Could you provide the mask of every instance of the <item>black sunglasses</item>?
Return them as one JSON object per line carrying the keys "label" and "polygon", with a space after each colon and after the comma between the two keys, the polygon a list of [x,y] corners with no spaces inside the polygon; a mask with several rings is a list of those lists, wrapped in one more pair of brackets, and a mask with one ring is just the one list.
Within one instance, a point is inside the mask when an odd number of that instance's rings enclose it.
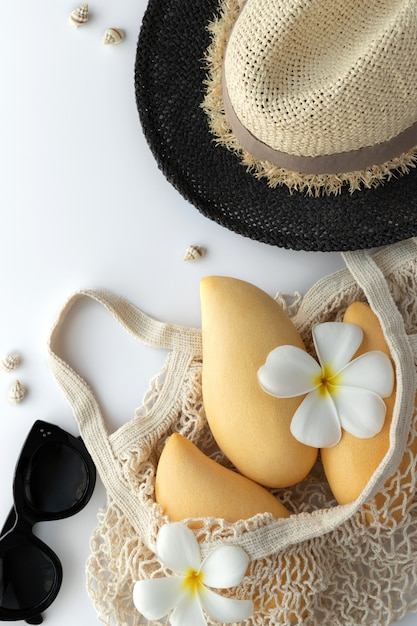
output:
{"label": "black sunglasses", "polygon": [[87,504],[94,490],[96,471],[92,460],[81,438],[75,437],[55,425],[39,420],[34,423],[24,444],[16,467],[13,485],[14,505],[0,534],[0,621],[26,620],[28,624],[41,624],[42,612],[49,607],[58,594],[62,580],[62,568],[59,558],[47,545],[33,534],[33,526],[38,522],[62,519],[76,514]]}

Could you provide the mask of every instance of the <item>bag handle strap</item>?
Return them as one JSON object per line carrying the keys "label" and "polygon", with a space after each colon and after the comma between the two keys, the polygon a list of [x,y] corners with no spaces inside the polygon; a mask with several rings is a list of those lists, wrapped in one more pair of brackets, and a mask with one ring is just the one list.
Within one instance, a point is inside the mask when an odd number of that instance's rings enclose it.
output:
{"label": "bag handle strap", "polygon": [[70,296],[62,309],[52,330],[49,345],[53,343],[69,311],[80,298],[86,297],[91,298],[105,307],[125,330],[138,340],[153,347],[177,350],[191,351],[195,353],[201,353],[201,330],[159,321],[149,316],[125,299],[108,290],[102,289],[89,289],[76,292]]}
{"label": "bag handle strap", "polygon": [[[368,251],[360,250],[341,253],[347,267],[355,280],[364,292],[369,304],[379,319],[382,328],[395,365],[397,386],[396,391],[396,399],[390,433],[390,448],[384,460],[380,465],[375,476],[375,490],[381,488],[386,478],[393,473],[400,462],[404,452],[411,421],[414,410],[414,400],[416,389],[416,376],[414,364],[414,347],[407,336],[403,318],[390,291],[387,280],[375,259]],[[412,246],[416,255],[417,249],[416,242],[412,240],[404,243],[405,246]]]}
{"label": "bag handle strap", "polygon": [[[172,350],[171,358],[164,385],[170,397],[174,399],[181,386],[181,371],[184,376],[191,360],[202,353],[201,334],[200,330],[161,322],[150,317],[123,298],[104,289],[80,291],[72,294],[61,311],[52,329],[48,343],[48,363],[53,374],[72,408],[85,444],[89,450],[108,493],[126,514],[134,527],[146,538],[149,532],[147,516],[135,500],[130,489],[125,480],[111,444],[108,431],[99,405],[92,390],[84,379],[80,376],[57,354],[56,347],[62,326],[70,310],[81,297],[89,297],[103,305],[113,316],[120,325],[138,340],[150,346]],[[163,415],[161,420],[169,417]]]}

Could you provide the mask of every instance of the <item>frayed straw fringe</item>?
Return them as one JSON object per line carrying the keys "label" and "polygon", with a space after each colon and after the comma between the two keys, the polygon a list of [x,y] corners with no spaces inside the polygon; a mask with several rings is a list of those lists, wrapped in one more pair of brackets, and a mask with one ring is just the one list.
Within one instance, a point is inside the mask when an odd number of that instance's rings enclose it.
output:
{"label": "frayed straw fringe", "polygon": [[211,35],[211,42],[204,56],[207,71],[206,86],[206,94],[201,106],[208,118],[210,128],[217,146],[224,146],[236,154],[249,172],[259,179],[266,178],[271,189],[284,185],[292,192],[304,192],[307,196],[338,195],[346,185],[351,193],[357,190],[376,187],[394,177],[408,173],[411,168],[415,168],[417,163],[417,146],[384,164],[372,166],[364,170],[328,175],[304,174],[277,166],[268,161],[257,159],[241,147],[227,120],[223,105],[221,79],[223,59],[229,34],[244,3],[242,0],[223,0],[219,17],[214,18],[207,28]]}

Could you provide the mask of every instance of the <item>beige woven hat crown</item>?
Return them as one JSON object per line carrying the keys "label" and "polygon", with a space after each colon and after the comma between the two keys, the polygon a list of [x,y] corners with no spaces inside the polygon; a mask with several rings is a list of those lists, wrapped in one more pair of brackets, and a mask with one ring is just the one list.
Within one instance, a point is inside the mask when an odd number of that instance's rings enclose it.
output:
{"label": "beige woven hat crown", "polygon": [[221,142],[240,152],[245,164],[254,169],[257,176],[266,176],[272,186],[284,183],[292,189],[313,189],[314,193],[337,192],[346,181],[352,189],[377,184],[397,171],[406,172],[415,162],[417,151],[417,83],[415,79],[417,45],[417,2],[413,0],[251,0],[224,0],[222,18],[212,25],[213,41],[208,57],[212,68],[204,107],[211,120],[212,129]]}

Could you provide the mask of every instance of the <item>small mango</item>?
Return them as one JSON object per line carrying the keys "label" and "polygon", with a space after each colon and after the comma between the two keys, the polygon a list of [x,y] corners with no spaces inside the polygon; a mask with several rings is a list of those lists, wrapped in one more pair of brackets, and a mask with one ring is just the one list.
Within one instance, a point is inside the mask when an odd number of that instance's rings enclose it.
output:
{"label": "small mango", "polygon": [[175,433],[168,440],[161,454],[157,468],[155,487],[155,498],[171,521],[181,521],[188,518],[215,517],[222,518],[231,523],[254,516],[259,513],[270,512],[277,518],[289,517],[290,513],[270,492],[251,480],[221,465],[208,457],[184,436]]}

